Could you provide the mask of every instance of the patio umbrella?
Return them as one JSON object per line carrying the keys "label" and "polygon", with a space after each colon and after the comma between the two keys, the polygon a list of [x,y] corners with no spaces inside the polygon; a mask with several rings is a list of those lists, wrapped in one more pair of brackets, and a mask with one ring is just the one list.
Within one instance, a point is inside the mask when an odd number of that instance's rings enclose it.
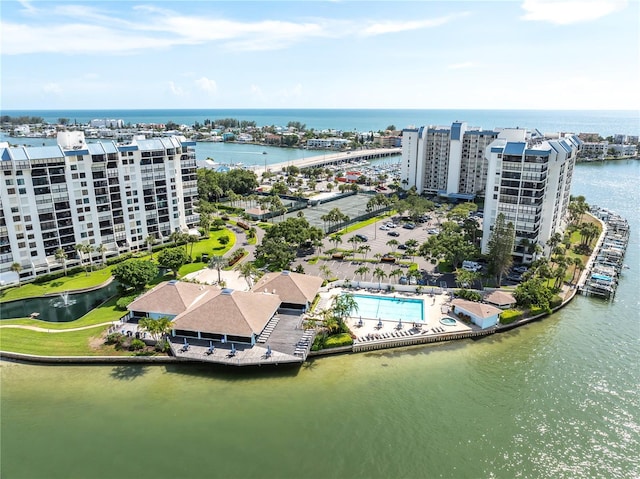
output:
{"label": "patio umbrella", "polygon": [[383,328],[383,324],[380,318],[379,319],[378,323],[377,325],[378,329],[382,329]]}
{"label": "patio umbrella", "polygon": [[272,352],[270,346],[271,345],[267,345],[267,356],[271,356]]}
{"label": "patio umbrella", "polygon": [[232,343],[231,346],[231,353],[234,354],[236,353],[236,349],[234,343]]}
{"label": "patio umbrella", "polygon": [[215,350],[215,347],[212,340],[211,342],[210,340],[210,345],[209,350],[212,354]]}
{"label": "patio umbrella", "polygon": [[402,320],[400,317],[399,321],[398,326],[397,325],[398,329],[402,329],[403,325],[402,324]]}

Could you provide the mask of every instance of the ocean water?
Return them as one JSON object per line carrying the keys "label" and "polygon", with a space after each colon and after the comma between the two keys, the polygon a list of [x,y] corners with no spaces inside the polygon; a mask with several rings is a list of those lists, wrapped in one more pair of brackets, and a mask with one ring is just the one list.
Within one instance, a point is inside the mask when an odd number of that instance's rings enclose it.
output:
{"label": "ocean water", "polygon": [[0,361],[0,473],[5,478],[184,478],[207,477],[244,478],[533,478],[640,478],[640,322],[640,286],[639,197],[640,161],[577,164],[572,193],[585,195],[588,202],[609,208],[629,218],[633,232],[619,289],[613,302],[579,297],[557,314],[517,330],[479,340],[315,359],[300,369],[272,369],[244,370],[198,366],[39,366]]}
{"label": "ocean water", "polygon": [[636,110],[571,110],[460,110],[380,109],[269,109],[178,110],[153,110],[1,110],[1,115],[43,117],[47,122],[54,123],[60,118],[68,118],[70,122],[87,123],[93,119],[122,119],[125,123],[165,123],[172,121],[178,124],[192,125],[197,121],[202,124],[208,119],[234,118],[240,120],[255,121],[258,126],[285,126],[290,122],[299,122],[317,130],[334,129],[363,132],[384,130],[391,125],[399,129],[427,125],[450,125],[455,121],[466,121],[469,125],[485,128],[517,127],[540,130],[545,133],[554,132],[593,132],[606,136],[618,134],[640,135],[640,113]]}

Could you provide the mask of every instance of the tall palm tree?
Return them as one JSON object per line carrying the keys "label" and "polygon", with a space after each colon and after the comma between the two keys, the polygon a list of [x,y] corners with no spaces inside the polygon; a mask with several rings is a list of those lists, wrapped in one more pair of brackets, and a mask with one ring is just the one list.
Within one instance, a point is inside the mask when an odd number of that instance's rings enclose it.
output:
{"label": "tall palm tree", "polygon": [[84,246],[86,245],[80,244],[76,244],[75,247],[75,249],[79,259],[80,259],[80,264],[83,265],[84,263]]}
{"label": "tall palm tree", "polygon": [[62,248],[58,248],[55,252],[55,256],[56,260],[62,263],[64,271],[64,274],[66,277],[67,273],[67,264],[66,266],[67,257],[65,252]]}
{"label": "tall palm tree", "polygon": [[363,245],[359,247],[358,250],[362,255],[363,253],[363,260],[366,260],[367,254],[367,253],[371,251],[371,246],[369,245]]}
{"label": "tall palm tree", "polygon": [[579,270],[578,276],[579,278],[579,274],[583,271],[585,266],[583,260],[579,257],[574,257],[573,260],[574,269],[571,281],[573,283],[574,279],[576,275],[576,270]]}
{"label": "tall palm tree", "polygon": [[106,263],[105,257],[107,250],[106,246],[103,244],[99,244],[96,248],[96,252],[98,252],[101,256],[101,261],[103,265]]}
{"label": "tall palm tree", "polygon": [[334,315],[338,320],[341,325],[344,323],[344,319],[349,316],[358,311],[359,307],[357,302],[354,297],[352,293],[345,293],[334,297],[331,309]]}
{"label": "tall palm tree", "polygon": [[387,275],[391,278],[396,278],[396,282],[397,282],[399,277],[403,276],[404,272],[402,269],[398,268],[397,268],[389,272],[389,275]]}
{"label": "tall palm tree", "polygon": [[187,243],[190,244],[190,251],[189,255],[191,260],[193,260],[193,249],[194,245],[200,241],[199,237],[198,237],[194,235],[188,235],[187,239]]}
{"label": "tall palm tree", "polygon": [[147,245],[151,260],[153,260],[153,246],[156,242],[156,238],[152,235],[148,235],[145,240],[145,241]]}
{"label": "tall palm tree", "polygon": [[93,261],[92,254],[95,250],[95,246],[88,244],[87,244],[83,246],[83,252],[87,254],[89,261],[89,269],[87,272],[87,276],[89,272],[93,270]]}
{"label": "tall palm tree", "polygon": [[386,279],[387,275],[383,268],[377,267],[373,272],[373,276],[377,278],[379,282],[379,290],[381,287],[381,282],[385,277]]}
{"label": "tall palm tree", "polygon": [[392,253],[395,253],[396,250],[399,245],[400,244],[398,240],[394,239],[392,239],[388,241],[387,240],[386,245],[392,248]]}
{"label": "tall palm tree", "polygon": [[319,269],[323,277],[327,280],[332,277],[333,273],[329,267],[328,265],[324,264],[320,266]]}
{"label": "tall palm tree", "polygon": [[238,264],[234,269],[239,272],[243,277],[247,283],[249,288],[251,288],[253,284],[253,277],[257,275],[258,271],[257,267],[255,266],[253,262],[249,261],[245,261]]}
{"label": "tall palm tree", "polygon": [[19,288],[21,284],[20,273],[22,271],[22,267],[20,263],[17,262],[13,262],[11,266],[11,271],[17,273],[18,277],[18,286]]}
{"label": "tall palm tree", "polygon": [[209,262],[209,266],[217,270],[218,276],[218,283],[221,283],[221,269],[227,265],[227,259],[220,255],[215,255],[213,256],[212,256]]}
{"label": "tall palm tree", "polygon": [[360,266],[353,272],[357,275],[360,275],[362,281],[363,280],[365,279],[365,275],[370,272],[370,268],[366,266]]}

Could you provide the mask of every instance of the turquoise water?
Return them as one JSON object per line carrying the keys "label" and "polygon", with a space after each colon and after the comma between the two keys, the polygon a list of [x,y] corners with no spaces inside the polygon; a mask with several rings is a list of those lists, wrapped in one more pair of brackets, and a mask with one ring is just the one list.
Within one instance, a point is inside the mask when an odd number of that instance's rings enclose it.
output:
{"label": "turquoise water", "polygon": [[300,369],[243,370],[200,366],[40,366],[0,362],[0,476],[8,478],[171,479],[201,477],[247,478],[473,478],[640,478],[640,321],[640,235],[639,161],[602,163],[577,165],[572,193],[586,196],[587,201],[613,210],[627,217],[633,229],[621,281],[614,301],[579,297],[559,313],[517,330],[479,340],[315,359]]}
{"label": "turquoise water", "polygon": [[353,296],[358,305],[358,311],[352,314],[365,318],[369,318],[396,321],[402,320],[408,322],[424,322],[424,301],[416,299],[386,297],[363,295],[354,294]]}
{"label": "turquoise water", "polygon": [[444,324],[445,325],[454,325],[456,324],[456,320],[453,319],[448,317],[444,317],[440,319],[440,323]]}
{"label": "turquoise water", "polygon": [[202,124],[207,119],[235,118],[239,120],[255,121],[258,126],[285,126],[291,121],[297,121],[317,130],[328,129],[339,129],[345,131],[380,131],[392,125],[399,129],[424,125],[449,125],[455,121],[466,121],[471,126],[486,128],[510,127],[537,128],[543,132],[571,131],[576,132],[595,132],[607,136],[619,133],[637,136],[640,130],[640,118],[637,110],[612,111],[602,110],[554,110],[474,110],[378,109],[172,109],[142,110],[3,110],[2,114],[13,116],[25,115],[42,117],[48,122],[55,123],[60,118],[69,118],[71,122],[86,123],[93,119],[122,119],[125,123],[165,123],[172,121],[181,124],[193,125],[197,121]]}

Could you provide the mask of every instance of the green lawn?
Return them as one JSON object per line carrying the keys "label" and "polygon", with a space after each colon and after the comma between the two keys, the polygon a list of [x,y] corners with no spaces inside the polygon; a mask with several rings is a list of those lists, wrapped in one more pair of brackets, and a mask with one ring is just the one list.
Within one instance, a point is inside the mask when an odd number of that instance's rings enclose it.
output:
{"label": "green lawn", "polygon": [[[107,327],[103,326],[85,330],[60,333],[51,333],[20,329],[6,328],[0,328],[0,348],[5,351],[48,356],[65,355],[110,355],[121,354],[112,347],[100,346],[101,341],[98,339]],[[98,347],[91,347],[92,341]]]}
{"label": "green lawn", "polygon": [[[63,355],[129,355],[129,352],[118,352],[111,346],[104,346],[98,339],[109,326],[97,326],[90,329],[60,333],[53,333],[41,332],[24,329],[0,328],[0,349],[7,351],[48,356]],[[55,323],[30,319],[3,320],[1,325],[26,325],[55,330],[62,330],[99,324],[116,321],[126,313],[115,308],[117,298],[112,298],[101,306],[91,311],[81,318],[75,321],[63,323]]]}
{"label": "green lawn", "polygon": [[[88,275],[84,272],[59,278],[53,281],[41,284],[29,283],[6,289],[0,291],[0,302],[42,296],[49,294],[86,288],[97,286],[105,282],[111,275],[112,265],[103,269],[91,272]],[[201,240],[193,245],[193,257],[203,253],[211,255],[223,255],[235,245],[236,237],[232,231],[226,228],[218,231],[211,231],[210,238]],[[191,263],[186,267],[187,273],[180,272],[180,276],[199,269],[205,266],[201,263]],[[226,245],[220,245],[219,238],[225,234],[229,236],[230,242]],[[137,259],[147,260],[151,259],[149,254],[138,257]],[[187,253],[191,252],[191,246],[187,245]],[[152,256],[157,261],[157,251]]]}
{"label": "green lawn", "polygon": [[48,294],[97,286],[105,282],[111,275],[111,267],[107,267],[87,274],[83,272],[74,275],[64,276],[48,283],[40,284],[30,283],[24,284],[19,287],[13,287],[0,291],[0,302],[30,297],[41,296]]}
{"label": "green lawn", "polygon": [[358,222],[348,226],[344,229],[338,231],[340,232],[347,233],[352,232],[359,229],[374,223],[377,221],[385,220],[384,219],[395,214],[395,211],[390,211],[380,215],[376,216],[363,221]]}

